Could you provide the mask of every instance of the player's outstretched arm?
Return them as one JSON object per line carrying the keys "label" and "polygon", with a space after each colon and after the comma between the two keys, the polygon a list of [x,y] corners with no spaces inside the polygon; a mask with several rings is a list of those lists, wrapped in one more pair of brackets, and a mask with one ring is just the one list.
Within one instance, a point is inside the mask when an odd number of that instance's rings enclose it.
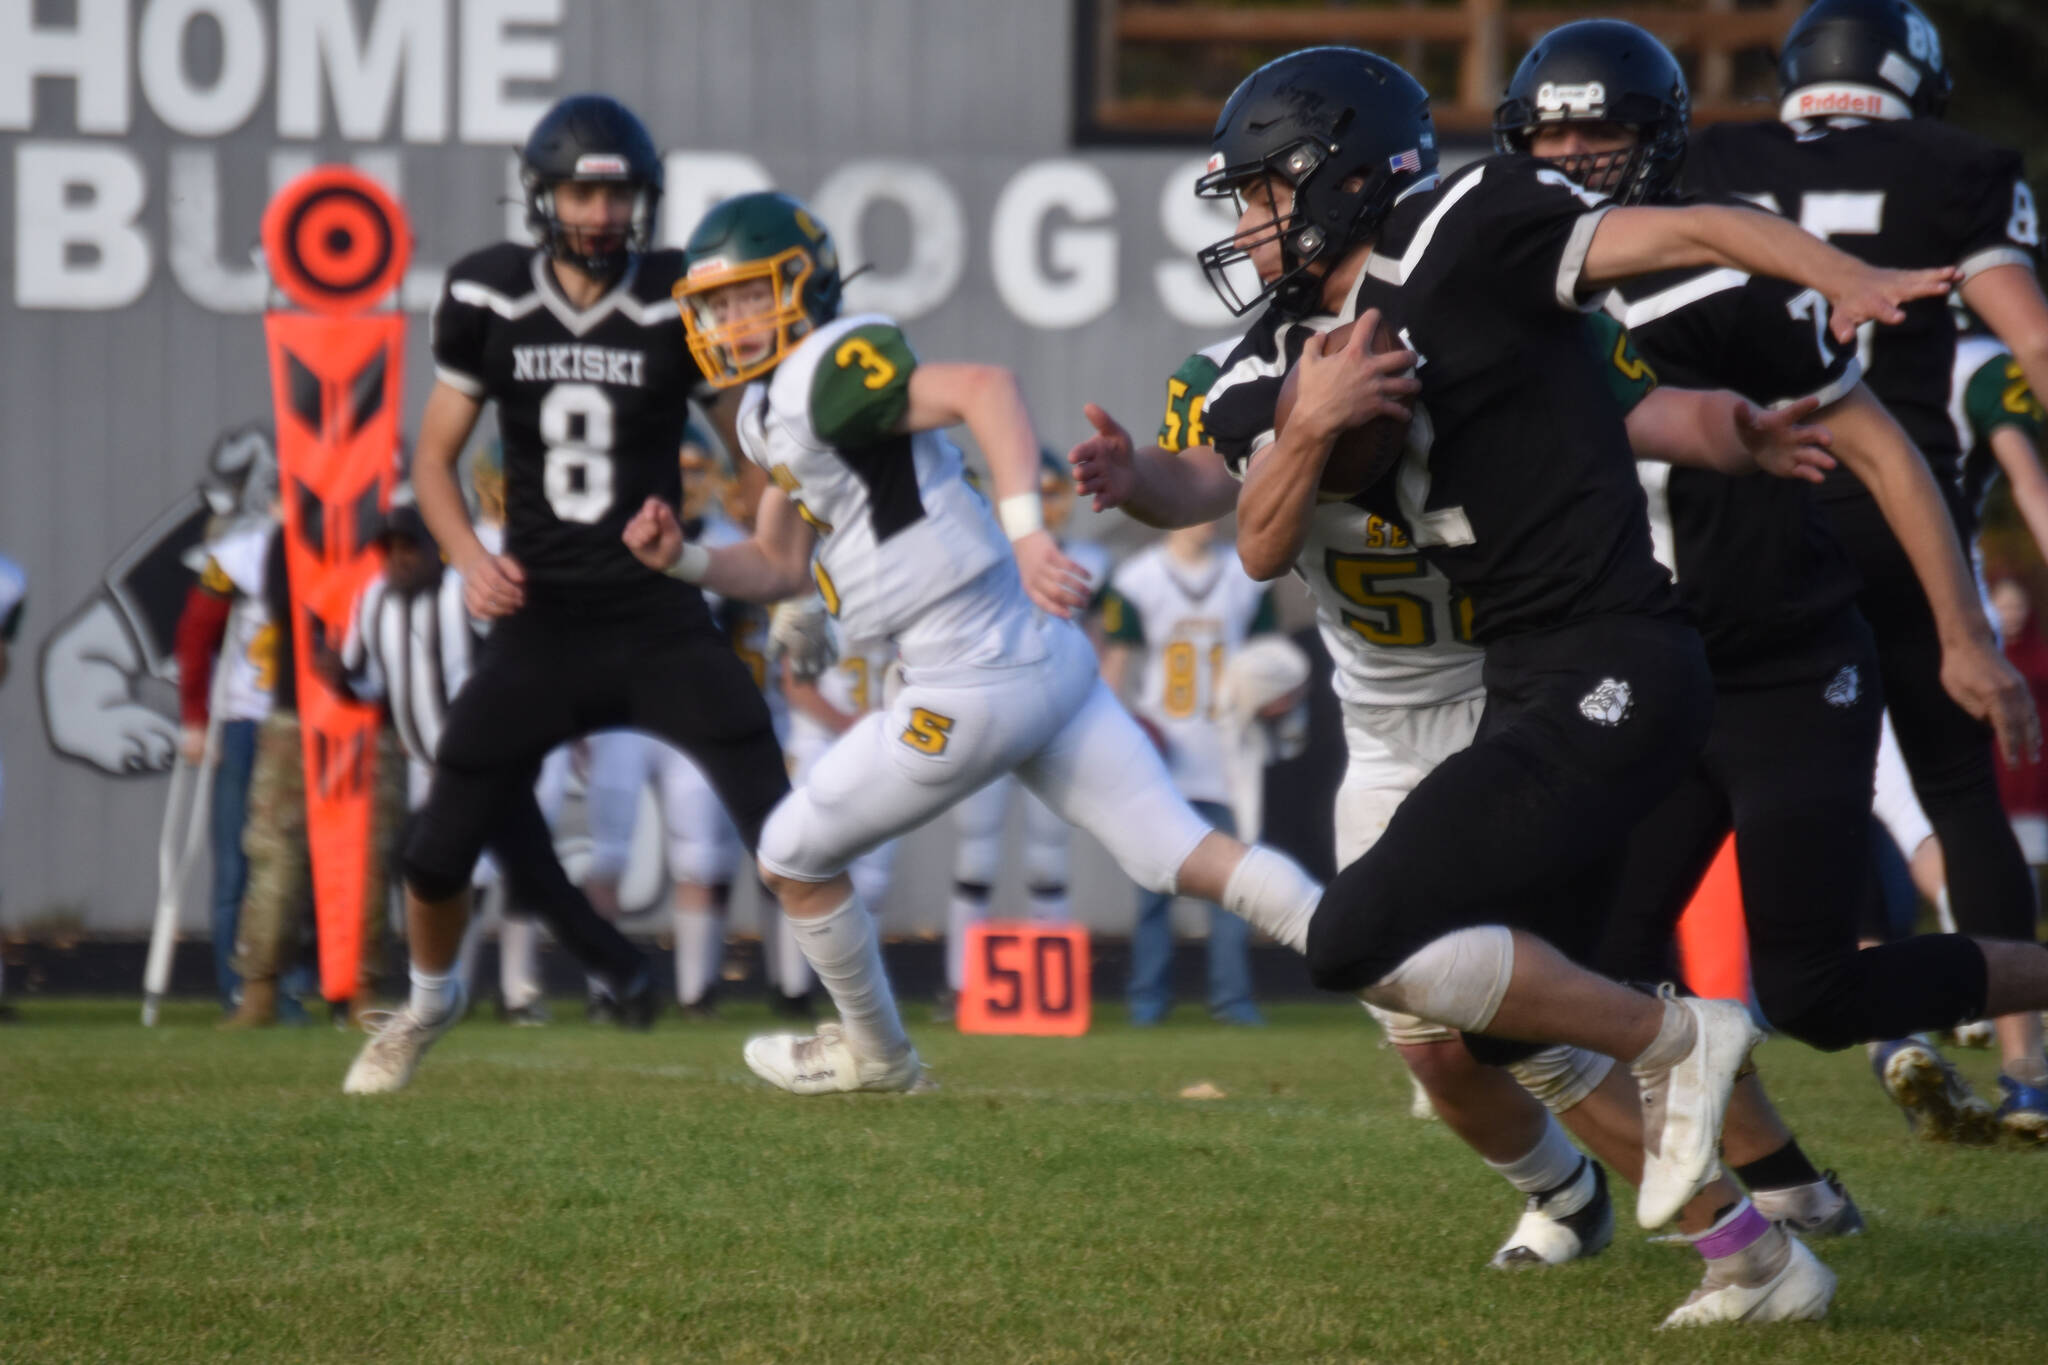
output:
{"label": "player's outstretched arm", "polygon": [[2048,302],[2035,271],[2029,266],[2008,263],[1980,271],[1959,287],[1964,302],[2010,350],[2035,395],[2048,395]]}
{"label": "player's outstretched arm", "polygon": [[1664,270],[1716,265],[1784,279],[1818,290],[1831,303],[1831,328],[1837,340],[1847,345],[1863,322],[1897,323],[1903,320],[1902,304],[1918,298],[1945,295],[1959,276],[1953,267],[1906,271],[1872,267],[1812,236],[1792,222],[1760,209],[1706,203],[1679,207],[1630,206],[1608,210],[1595,227],[1580,274],[1582,292]]}
{"label": "player's outstretched arm", "polygon": [[755,531],[749,539],[713,548],[686,540],[673,506],[650,496],[622,531],[622,540],[637,559],[649,567],[731,598],[758,603],[774,603],[812,590],[809,568],[814,532],[797,513],[786,493],[772,486],[765,491],[757,512]]}
{"label": "player's outstretched arm", "polygon": [[919,364],[908,380],[908,405],[897,429],[907,433],[966,424],[989,464],[999,518],[1015,553],[1025,590],[1042,610],[1065,619],[1086,608],[1089,599],[1087,575],[1081,567],[1062,554],[1050,533],[1044,530],[1038,485],[1040,445],[1015,374],[1000,366],[957,363]]}
{"label": "player's outstretched arm", "polygon": [[1216,449],[1202,444],[1176,452],[1157,445],[1137,451],[1129,434],[1104,408],[1088,402],[1083,411],[1096,433],[1073,446],[1068,455],[1078,494],[1091,497],[1094,511],[1120,509],[1137,522],[1161,529],[1174,529],[1213,521],[1230,513],[1236,503],[1239,487]]}
{"label": "player's outstretched arm", "polygon": [[1941,672],[1944,687],[1960,706],[1993,727],[2007,764],[2037,759],[2042,731],[2026,685],[2000,652],[1978,597],[1975,582],[1940,493],[1924,459],[1905,432],[1865,385],[1860,384],[1821,413],[1833,432],[1835,455],[1865,484],[1908,557],[1928,599],[1944,649]]}
{"label": "player's outstretched arm", "polygon": [[429,396],[416,445],[412,477],[417,506],[436,542],[462,578],[466,608],[482,620],[506,616],[523,604],[523,571],[509,556],[492,554],[476,536],[457,478],[456,465],[481,413],[481,401],[445,383],[437,383]]}
{"label": "player's outstretched arm", "polygon": [[1819,408],[1819,399],[1810,397],[1777,409],[1760,410],[1731,391],[1660,387],[1645,396],[1627,415],[1630,442],[1639,458],[1738,476],[1759,472],[1816,483],[1837,463],[1827,450],[1833,438],[1825,427],[1804,422]]}
{"label": "player's outstretched arm", "polygon": [[2039,450],[2027,433],[2017,426],[2002,426],[1991,432],[1989,443],[1994,456],[2008,482],[2014,503],[2040,551],[2048,555],[2048,470],[2044,470]]}

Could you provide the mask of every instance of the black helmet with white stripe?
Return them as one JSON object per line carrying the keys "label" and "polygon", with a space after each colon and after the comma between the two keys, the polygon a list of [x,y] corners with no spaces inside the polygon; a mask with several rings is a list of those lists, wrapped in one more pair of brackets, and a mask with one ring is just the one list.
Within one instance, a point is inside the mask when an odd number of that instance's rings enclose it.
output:
{"label": "black helmet with white stripe", "polygon": [[[539,119],[522,150],[520,171],[529,227],[549,254],[606,281],[622,273],[632,253],[648,251],[664,183],[663,163],[645,126],[631,110],[610,96],[580,93],[558,101]],[[634,209],[625,233],[604,233],[567,227],[560,219],[555,202],[557,187],[568,181],[619,183],[634,188]]]}

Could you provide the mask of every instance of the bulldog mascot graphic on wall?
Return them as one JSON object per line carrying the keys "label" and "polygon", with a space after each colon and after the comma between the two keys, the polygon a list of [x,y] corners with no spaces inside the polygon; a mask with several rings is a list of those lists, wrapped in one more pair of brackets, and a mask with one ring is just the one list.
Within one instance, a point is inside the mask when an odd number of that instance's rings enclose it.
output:
{"label": "bulldog mascot graphic on wall", "polygon": [[224,431],[213,444],[200,484],[161,513],[108,566],[96,591],[66,616],[43,644],[39,669],[44,727],[52,748],[60,755],[114,776],[140,776],[168,772],[175,759],[179,730],[175,693],[177,669],[173,646],[179,616],[208,544],[246,520],[269,521],[279,490],[274,440],[268,428],[253,424]]}

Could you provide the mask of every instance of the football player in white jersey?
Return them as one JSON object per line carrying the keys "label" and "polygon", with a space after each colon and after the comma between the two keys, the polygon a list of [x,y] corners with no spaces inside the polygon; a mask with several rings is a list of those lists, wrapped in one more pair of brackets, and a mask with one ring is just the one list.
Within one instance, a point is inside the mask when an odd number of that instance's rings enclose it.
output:
{"label": "football player in white jersey", "polygon": [[[1161,749],[1179,791],[1216,827],[1237,834],[1232,814],[1221,696],[1227,663],[1249,637],[1278,628],[1271,592],[1245,574],[1232,548],[1217,548],[1213,523],[1175,530],[1125,561],[1113,574],[1102,605],[1105,682],[1122,696],[1133,655],[1142,657],[1142,671],[1131,706]],[[1141,896],[1132,933],[1131,1022],[1142,1025],[1160,1022],[1171,1007],[1171,898],[1153,891]],[[1208,1006],[1212,1018],[1224,1023],[1256,1025],[1264,1022],[1252,998],[1246,923],[1210,902],[1208,909]]]}
{"label": "football player in white jersey", "polygon": [[[1021,803],[1024,827],[1023,860],[1030,919],[1056,924],[1070,919],[1069,881],[1071,826],[1012,775],[1004,775],[956,804],[952,813],[956,841],[953,885],[946,928],[946,984],[935,1000],[930,1017],[934,1023],[950,1022],[965,972],[965,940],[968,928],[986,918],[1000,870],[1006,821],[1012,806]],[[1089,600],[1087,614],[1091,632],[1109,574],[1110,556],[1106,548],[1095,542],[1070,538],[1065,533],[1072,514],[1074,491],[1067,462],[1048,450],[1042,451],[1039,487],[1045,526],[1062,553],[1082,570]]]}
{"label": "football player in white jersey", "polygon": [[[849,639],[891,638],[904,664],[905,685],[889,709],[868,715],[836,741],[765,826],[757,861],[841,1018],[810,1036],[756,1037],[745,1052],[755,1073],[794,1093],[914,1089],[923,1071],[896,1009],[873,922],[844,872],[858,855],[916,826],[1000,774],[1013,771],[1073,823],[1086,824],[1140,885],[1213,898],[1298,946],[1321,890],[1291,859],[1217,834],[1178,796],[1150,740],[1101,682],[1089,640],[1065,618],[1086,605],[1085,583],[1045,530],[1038,486],[1039,446],[1013,374],[989,365],[919,363],[893,321],[875,314],[840,317],[838,257],[822,225],[787,195],[758,192],[716,206],[690,237],[686,275],[676,290],[696,355],[718,386],[746,385],[737,424],[742,450],[771,477],[749,543],[712,549],[686,541],[670,507],[650,499],[623,534],[641,561],[730,597],[777,601],[814,584]],[[965,423],[991,467],[998,518],[963,478],[961,456],[941,430]]]}

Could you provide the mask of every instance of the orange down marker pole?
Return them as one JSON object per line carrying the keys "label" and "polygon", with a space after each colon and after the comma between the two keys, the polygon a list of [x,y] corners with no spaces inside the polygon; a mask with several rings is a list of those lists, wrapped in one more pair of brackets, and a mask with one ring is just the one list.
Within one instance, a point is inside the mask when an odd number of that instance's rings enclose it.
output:
{"label": "orange down marker pole", "polygon": [[1731,835],[1724,843],[1681,918],[1677,930],[1681,969],[1687,986],[1700,997],[1748,1002],[1751,998],[1745,919],[1734,841]]}
{"label": "orange down marker pole", "polygon": [[328,1000],[346,1000],[356,993],[370,860],[379,710],[336,697],[311,668],[312,644],[322,639],[339,649],[354,599],[380,566],[373,541],[396,479],[405,318],[397,311],[371,312],[402,279],[411,248],[411,232],[403,210],[380,185],[353,168],[325,165],[296,178],[267,206],[261,227],[266,263],[275,284],[300,311],[270,310],[265,314],[294,625],[296,667],[322,991]]}

